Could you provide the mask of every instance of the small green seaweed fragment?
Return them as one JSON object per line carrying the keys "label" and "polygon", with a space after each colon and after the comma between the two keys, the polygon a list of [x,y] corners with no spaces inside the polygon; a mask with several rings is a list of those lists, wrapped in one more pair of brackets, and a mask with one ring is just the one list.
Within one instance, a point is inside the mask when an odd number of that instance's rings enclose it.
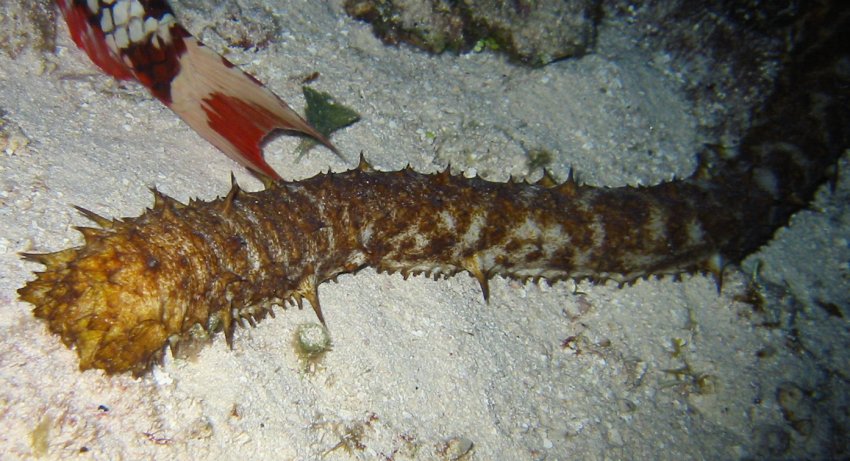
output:
{"label": "small green seaweed fragment", "polygon": [[753,311],[757,313],[765,313],[767,301],[764,295],[764,288],[760,282],[760,272],[762,264],[762,260],[756,260],[751,272],[751,276],[746,285],[744,293],[733,296],[734,300],[750,305]]}
{"label": "small green seaweed fragment", "polygon": [[676,337],[671,340],[672,348],[671,357],[676,358],[680,358],[683,352],[683,348],[686,344],[686,339]]}
{"label": "small green seaweed fragment", "polygon": [[[360,120],[361,116],[352,109],[336,102],[330,94],[316,90],[307,86],[302,87],[306,103],[305,114],[307,121],[324,136],[329,138],[331,134]],[[296,150],[298,154],[297,161],[318,144],[313,138],[304,138]]]}
{"label": "small green seaweed fragment", "polygon": [[716,376],[710,374],[695,372],[687,362],[684,366],[674,369],[667,369],[661,370],[665,373],[673,376],[676,381],[663,384],[662,387],[678,387],[688,393],[696,392],[699,395],[709,395],[717,393],[718,381]]}
{"label": "small green seaweed fragment", "polygon": [[671,342],[673,349],[670,356],[682,360],[683,365],[677,368],[669,369],[661,369],[663,373],[673,376],[675,381],[666,383],[661,386],[666,387],[679,387],[688,393],[695,392],[700,395],[709,395],[717,392],[718,380],[716,376],[710,374],[698,372],[693,369],[689,362],[684,356],[684,347],[688,342],[681,338],[673,338]]}
{"label": "small green seaweed fragment", "polygon": [[476,41],[472,49],[473,52],[478,53],[485,51],[491,51],[495,52],[501,49],[499,42],[496,38],[492,37],[486,37]]}
{"label": "small green seaweed fragment", "polygon": [[527,165],[530,173],[539,169],[547,169],[553,162],[554,158],[553,154],[549,150],[542,148],[534,148],[527,151]]}
{"label": "small green seaweed fragment", "polygon": [[318,362],[332,347],[331,340],[328,331],[323,325],[316,323],[304,323],[297,327],[294,340],[295,351],[300,361],[305,372],[314,372]]}
{"label": "small green seaweed fragment", "polygon": [[48,455],[49,441],[49,435],[51,423],[52,422],[50,417],[45,414],[36,427],[30,433],[32,452],[35,457],[42,457]]}
{"label": "small green seaweed fragment", "polygon": [[363,424],[358,422],[344,427],[338,435],[339,441],[332,447],[324,452],[322,456],[323,458],[327,455],[335,451],[340,449],[344,450],[347,454],[352,455],[355,451],[361,451],[365,450],[366,446],[363,442],[365,431]]}
{"label": "small green seaweed fragment", "polygon": [[314,426],[329,426],[335,434],[338,439],[337,443],[332,447],[324,451],[321,457],[324,458],[330,454],[339,450],[343,451],[349,455],[355,455],[355,452],[363,452],[367,447],[364,442],[367,433],[367,429],[372,429],[374,423],[379,420],[378,416],[374,413],[368,413],[363,421],[350,421],[346,422],[338,421],[317,424]]}

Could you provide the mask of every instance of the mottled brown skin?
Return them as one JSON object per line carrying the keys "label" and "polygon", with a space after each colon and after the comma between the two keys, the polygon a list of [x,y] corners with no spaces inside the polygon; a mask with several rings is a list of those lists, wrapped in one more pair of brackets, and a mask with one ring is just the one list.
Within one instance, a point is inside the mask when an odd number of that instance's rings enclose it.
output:
{"label": "mottled brown skin", "polygon": [[47,321],[51,330],[79,352],[81,369],[100,368],[110,373],[146,371],[160,356],[168,340],[191,337],[198,325],[210,331],[221,325],[229,339],[235,320],[262,318],[276,302],[309,300],[319,315],[317,286],[328,279],[369,266],[381,271],[449,275],[465,270],[478,279],[486,298],[488,279],[496,275],[520,279],[541,278],[552,281],[568,278],[610,279],[626,282],[652,274],[672,274],[697,270],[719,271],[728,262],[736,262],[766,242],[777,228],[812,198],[815,191],[829,176],[828,170],[850,143],[850,74],[850,22],[847,11],[815,12],[804,25],[802,39],[777,83],[776,93],[759,113],[734,159],[707,159],[691,178],[645,188],[598,188],[578,185],[572,179],[560,185],[500,183],[442,173],[428,175],[411,171],[375,172],[363,161],[357,169],[339,174],[321,174],[304,181],[275,183],[262,192],[247,193],[234,186],[226,198],[183,205],[157,193],[155,207],[138,218],[110,221],[85,211],[102,228],[81,230],[87,240],[84,246],[44,255],[26,255],[47,268],[19,291],[21,298],[35,305],[34,315]]}

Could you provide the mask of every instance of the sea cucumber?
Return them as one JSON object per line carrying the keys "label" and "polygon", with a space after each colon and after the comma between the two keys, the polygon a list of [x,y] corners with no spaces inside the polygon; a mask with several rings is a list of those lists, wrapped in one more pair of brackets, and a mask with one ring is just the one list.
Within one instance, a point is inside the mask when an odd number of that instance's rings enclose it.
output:
{"label": "sea cucumber", "polygon": [[558,185],[547,179],[535,184],[490,182],[451,173],[421,174],[410,169],[394,172],[376,172],[363,160],[355,170],[336,174],[321,174],[305,180],[269,182],[265,190],[249,194],[234,184],[227,196],[210,202],[194,201],[184,205],[155,191],[155,206],[137,218],[110,220],[80,209],[100,227],[79,229],[85,237],[85,245],[48,254],[24,255],[47,268],[18,292],[21,298],[35,305],[34,313],[79,354],[81,369],[100,368],[109,373],[144,372],[161,357],[165,344],[190,338],[199,327],[209,331],[222,328],[229,340],[237,320],[255,321],[270,312],[272,304],[308,299],[321,319],[317,286],[341,274],[372,266],[380,271],[447,276],[466,271],[478,280],[486,298],[488,281],[493,276],[554,281],[570,278],[612,279],[624,283],[649,275],[702,271],[720,272],[726,264],[737,262],[770,239],[831,175],[836,160],[850,144],[850,12],[837,6],[813,12],[771,95],[731,159],[702,154],[701,168],[687,179],[641,188],[598,188],[578,184],[571,178]]}

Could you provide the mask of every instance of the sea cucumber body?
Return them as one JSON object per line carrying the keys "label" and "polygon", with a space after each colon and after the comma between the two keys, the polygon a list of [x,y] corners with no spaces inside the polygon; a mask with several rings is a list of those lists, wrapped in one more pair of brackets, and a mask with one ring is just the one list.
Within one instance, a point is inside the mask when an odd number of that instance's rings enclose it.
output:
{"label": "sea cucumber body", "polygon": [[450,275],[465,270],[478,280],[486,297],[488,279],[496,275],[520,279],[540,278],[552,281],[568,278],[612,279],[623,283],[648,275],[701,270],[719,271],[727,261],[736,262],[765,243],[790,216],[811,200],[817,188],[830,176],[829,169],[850,144],[850,36],[850,11],[834,6],[839,11],[817,11],[807,21],[804,36],[777,82],[775,93],[762,108],[733,158],[717,158],[703,152],[701,168],[691,177],[650,187],[599,188],[581,185],[570,179],[561,184],[495,183],[448,173],[424,174],[411,171],[377,172],[363,162],[354,170],[292,182],[278,181],[259,192],[243,192],[235,185],[226,197],[209,202],[194,201],[184,205],[157,193],[154,207],[139,217],[111,221],[85,211],[101,228],[82,228],[86,245],[50,254],[26,255],[47,268],[19,291],[21,298],[35,305],[34,314],[46,320],[51,330],[79,352],[81,369],[101,368],[109,372],[143,372],[159,358],[167,342],[192,336],[199,326],[208,331],[221,327],[229,339],[235,320],[262,318],[274,303],[309,300],[319,315],[317,285],[340,274],[371,266],[380,271]]}
{"label": "sea cucumber body", "polygon": [[[486,292],[487,279],[496,274],[517,278],[607,277],[625,281],[648,273],[679,272],[692,267],[714,250],[702,240],[702,227],[691,203],[675,198],[682,186],[664,185],[642,191],[581,187],[570,181],[558,187],[523,184],[501,184],[442,173],[427,175],[408,170],[392,173],[371,171],[364,166],[341,174],[323,174],[298,182],[281,182],[261,192],[247,193],[235,186],[225,199],[183,205],[158,194],[155,206],[140,217],[111,222],[103,229],[83,229],[86,246],[36,258],[49,267],[22,291],[23,298],[36,303],[35,315],[47,319],[52,330],[79,349],[82,368],[97,367],[112,372],[145,369],[169,338],[186,335],[196,323],[208,329],[220,322],[229,333],[232,318],[262,316],[273,303],[305,298],[317,306],[317,284],[368,265],[384,272],[451,274],[466,270],[478,278]],[[682,222],[688,212],[688,225],[672,225],[671,221]],[[624,206],[624,213],[611,213],[614,206]]]}
{"label": "sea cucumber body", "polygon": [[210,330],[221,324],[229,335],[233,319],[263,317],[272,304],[305,298],[318,308],[317,284],[369,265],[381,271],[451,275],[466,270],[478,279],[486,296],[488,279],[496,274],[519,279],[538,278],[553,280],[588,277],[628,281],[640,276],[709,268],[722,238],[738,234],[723,222],[725,195],[718,189],[719,198],[689,180],[641,189],[625,188],[609,189],[580,186],[571,181],[550,188],[540,184],[500,183],[442,173],[427,175],[408,170],[396,172],[372,172],[363,162],[360,168],[337,174],[322,174],[299,182],[280,182],[263,191],[248,193],[234,186],[227,198],[184,205],[158,194],[155,207],[139,217],[105,223],[104,229],[82,229],[87,245],[49,255],[32,256],[48,268],[20,292],[23,298],[36,304],[35,314],[49,321],[50,329],[79,350],[81,368],[102,368],[110,372],[144,371],[169,339],[188,336],[196,324]]}

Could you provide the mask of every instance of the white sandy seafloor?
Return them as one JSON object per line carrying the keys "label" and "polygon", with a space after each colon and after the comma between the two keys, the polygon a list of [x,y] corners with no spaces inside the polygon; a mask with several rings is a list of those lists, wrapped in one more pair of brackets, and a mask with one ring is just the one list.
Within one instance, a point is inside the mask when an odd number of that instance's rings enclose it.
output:
{"label": "white sandy seafloor", "polygon": [[[751,259],[761,261],[758,279],[771,298],[763,314],[738,300],[752,274],[729,269],[720,295],[712,278],[697,275],[638,282],[633,286],[558,283],[551,287],[493,279],[489,306],[484,303],[476,282],[465,274],[441,281],[377,274],[370,268],[319,287],[334,347],[314,369],[305,371],[292,346],[296,326],[316,320],[311,310],[288,309],[250,329],[238,329],[232,351],[220,335],[193,360],[172,359],[141,379],[77,370],[77,360],[15,294],[40,266],[20,260],[19,251],[56,251],[82,242],[71,226],[87,224],[70,206],[78,204],[106,216],[136,216],[153,202],[149,188],[154,186],[180,200],[213,198],[228,191],[231,170],[246,189],[261,187],[244,170],[210,146],[137,85],[120,85],[97,71],[70,41],[63,25],[56,55],[27,51],[13,59],[0,53],[0,106],[5,120],[0,174],[0,458],[163,459],[417,459],[454,459],[473,443],[464,460],[819,458],[848,418],[848,321],[820,306],[831,303],[847,316],[850,267],[847,161],[834,194],[825,189],[811,210],[799,213],[770,246]],[[316,70],[321,76],[312,84],[362,113],[363,121],[333,136],[347,163],[319,148],[295,164],[296,137],[277,137],[265,148],[268,161],[289,180],[353,167],[360,151],[380,170],[410,166],[430,173],[446,166],[501,181],[512,175],[537,179],[541,170],[529,171],[528,152],[544,148],[556,154],[550,170],[563,180],[572,165],[582,180],[597,185],[650,184],[692,172],[701,139],[676,75],[667,71],[665,55],[633,48],[621,28],[604,25],[597,54],[535,70],[515,67],[490,54],[431,56],[403,47],[385,47],[372,36],[368,26],[345,17],[340,2],[268,2],[285,34],[262,50],[229,49],[215,37],[214,10],[206,17],[186,15],[187,26],[298,108],[303,107],[298,80]]]}

